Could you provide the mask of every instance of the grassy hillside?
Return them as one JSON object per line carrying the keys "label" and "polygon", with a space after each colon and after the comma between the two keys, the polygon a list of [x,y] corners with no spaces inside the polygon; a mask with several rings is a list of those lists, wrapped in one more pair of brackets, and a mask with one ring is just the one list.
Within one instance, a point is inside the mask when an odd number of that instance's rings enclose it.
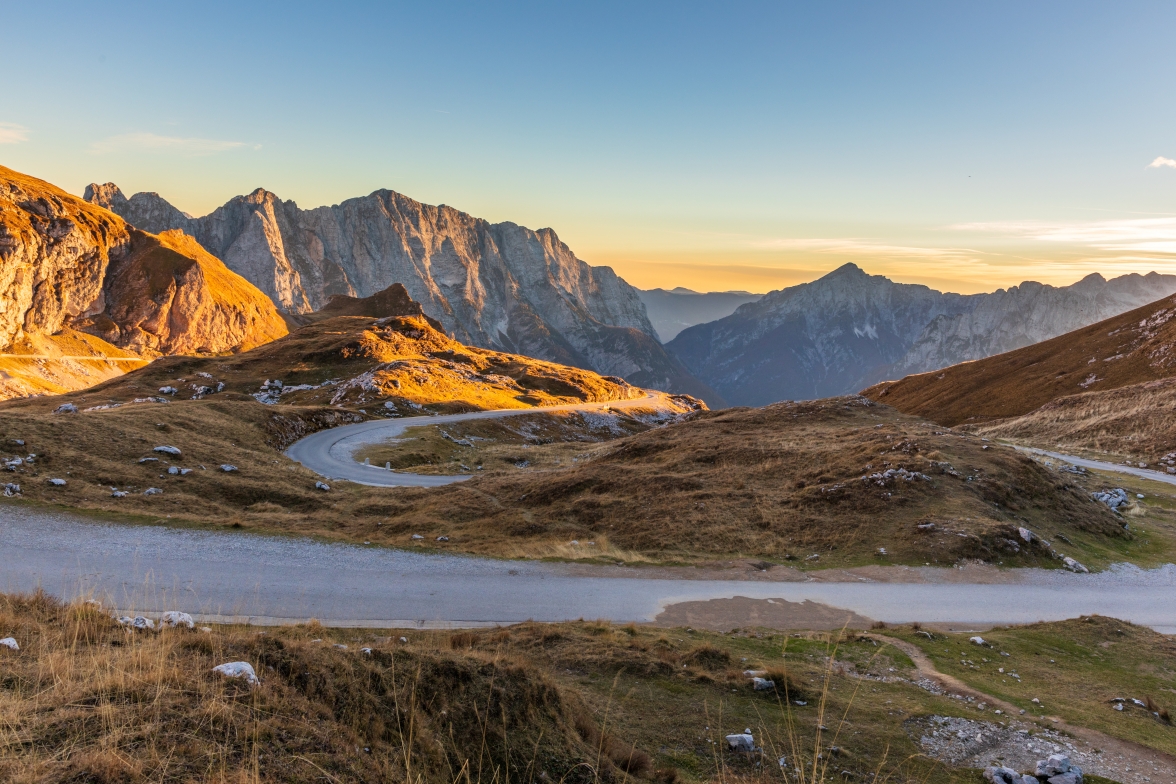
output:
{"label": "grassy hillside", "polygon": [[1084,392],[1100,392],[1176,376],[1176,297],[1172,297],[1038,344],[1007,353],[893,381],[882,382],[862,392],[866,396],[910,414],[914,414],[948,426],[1021,416],[1055,400]]}
{"label": "grassy hillside", "polygon": [[[133,633],[118,625],[96,604],[62,605],[45,597],[0,596],[0,634],[15,636],[21,651],[1,650],[0,703],[6,726],[0,741],[0,777],[10,782],[338,782],[595,782],[794,781],[884,781],[892,783],[982,784],[980,771],[1011,742],[1050,748],[1062,742],[1099,758],[1090,745],[1058,732],[1038,707],[1020,718],[996,714],[983,700],[962,700],[934,692],[908,655],[879,636],[752,629],[724,633],[579,622],[466,631],[326,629],[314,624],[264,629],[222,626]],[[1037,679],[1036,659],[1074,657],[1074,676],[1107,678],[1108,695],[1119,684],[1135,696],[1128,672],[1149,669],[1147,689],[1172,684],[1162,661],[1172,643],[1146,630],[1100,618],[1095,624],[1042,624],[993,633],[1026,679]],[[1171,745],[1171,727],[1136,713],[1118,714],[1099,701],[1104,689],[1086,696],[1044,676],[1040,693],[1050,715],[1065,714],[1075,725],[1105,724],[1108,734],[1140,740],[1134,758],[1101,760],[1103,773],[1115,773]],[[925,744],[936,725],[963,720],[990,740],[971,744],[968,758],[936,759]],[[888,631],[904,646],[920,641],[929,654],[943,647],[976,658],[967,634],[926,636],[906,628]],[[254,689],[210,672],[226,661],[247,661],[261,678]],[[759,752],[730,753],[723,736],[751,729]],[[747,669],[764,670],[778,688],[753,691]],[[1096,633],[1114,627],[1114,649],[1099,648]],[[1081,662],[1102,655],[1103,662],[1089,672]]]}
{"label": "grassy hillside", "polygon": [[1176,473],[1176,456],[1170,457],[1176,449],[1176,377],[1103,391],[1085,393],[1058,398],[1027,414],[972,426],[973,431],[992,438],[1062,451],[1068,454],[1081,454],[1103,459],[1128,460],[1134,464],[1144,463],[1154,469]]}

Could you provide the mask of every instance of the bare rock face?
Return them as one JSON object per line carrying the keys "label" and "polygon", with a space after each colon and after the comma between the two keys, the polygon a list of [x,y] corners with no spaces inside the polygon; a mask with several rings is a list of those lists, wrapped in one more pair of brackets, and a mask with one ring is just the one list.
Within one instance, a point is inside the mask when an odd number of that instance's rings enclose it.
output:
{"label": "bare rock face", "polygon": [[222,352],[246,350],[288,334],[285,323],[268,298],[205,251],[194,239],[178,231],[167,231],[156,237],[133,229],[132,251],[110,265],[103,289],[106,306],[102,312],[77,323],[77,327],[110,343],[146,356]]}
{"label": "bare rock face", "polygon": [[287,314],[304,314],[325,307],[335,295],[366,298],[398,282],[448,332],[463,343],[532,356],[627,378],[633,383],[692,394],[714,402],[717,396],[694,378],[661,347],[636,290],[607,267],[592,267],[578,259],[551,229],[531,230],[512,223],[493,224],[447,206],[429,206],[384,189],[328,207],[305,210],[262,189],[237,197],[203,218],[189,218],[156,194],[138,193],[127,200],[113,184],[89,186],[86,195],[147,232],[181,229],[272,298]]}
{"label": "bare rock face", "polygon": [[[158,237],[134,229],[116,214],[75,197],[47,183],[0,166],[0,347],[76,329],[143,356],[200,352],[223,352],[250,348],[286,334],[285,323],[270,300],[191,239],[177,232]],[[117,204],[117,190],[91,194]],[[62,378],[58,387],[69,388],[68,378]],[[93,351],[100,356],[100,342],[94,341]],[[110,354],[124,355],[107,345]]]}
{"label": "bare rock face", "polygon": [[116,216],[84,202],[47,183],[0,166],[0,346],[7,346],[26,335],[56,333],[71,319],[99,312],[104,308],[102,285],[109,263],[128,252],[131,239],[129,226]]}
{"label": "bare rock face", "polygon": [[1030,282],[989,294],[965,295],[938,292],[925,286],[895,283],[882,276],[871,276],[850,263],[815,281],[773,292],[756,302],[742,305],[731,316],[685,329],[666,346],[702,381],[712,386],[734,405],[761,405],[785,399],[808,399],[849,394],[884,379],[925,372],[1027,346],[1130,310],[1176,292],[1176,275],[1125,275],[1109,281],[1096,274],[1065,288]]}

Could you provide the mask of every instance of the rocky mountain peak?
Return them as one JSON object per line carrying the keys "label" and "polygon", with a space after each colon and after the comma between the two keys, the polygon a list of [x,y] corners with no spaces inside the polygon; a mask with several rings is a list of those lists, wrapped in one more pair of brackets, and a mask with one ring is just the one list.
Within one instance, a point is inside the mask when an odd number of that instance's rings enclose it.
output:
{"label": "rocky mountain peak", "polygon": [[533,230],[510,222],[494,224],[451,207],[426,205],[387,188],[331,206],[303,209],[262,188],[235,198],[203,218],[189,219],[162,199],[136,194],[119,206],[123,218],[144,231],[184,230],[233,270],[253,283],[289,316],[322,309],[337,294],[363,300],[399,282],[426,313],[462,343],[526,355],[627,378],[635,384],[716,399],[715,392],[700,384],[660,345],[637,291],[608,268],[587,265],[550,229]]}
{"label": "rocky mountain peak", "polygon": [[1176,276],[1127,275],[1109,281],[1095,273],[1069,287],[1055,287],[1032,281],[988,294],[966,295],[939,292],[922,285],[896,283],[883,276],[870,275],[854,264],[847,264],[816,280],[770,293],[757,302],[743,305],[729,317],[683,330],[668,346],[692,372],[734,404],[759,405],[786,399],[816,398],[850,393],[883,379],[924,372],[1026,346],[1126,311],[1176,292]]}
{"label": "rocky mountain peak", "polygon": [[117,214],[127,208],[127,200],[120,189],[113,183],[109,182],[101,185],[93,184],[87,185],[84,192],[83,200],[103,207]]}

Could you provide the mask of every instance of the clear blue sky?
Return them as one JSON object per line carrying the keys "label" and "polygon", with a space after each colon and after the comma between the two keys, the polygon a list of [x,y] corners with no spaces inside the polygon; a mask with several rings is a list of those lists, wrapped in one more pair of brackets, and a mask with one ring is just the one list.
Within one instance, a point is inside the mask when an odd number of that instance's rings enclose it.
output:
{"label": "clear blue sky", "polygon": [[487,219],[553,227],[586,262],[612,265],[636,284],[765,290],[805,279],[852,259],[868,270],[955,290],[977,291],[1030,278],[1065,283],[1088,273],[1154,269],[1176,273],[1176,159],[1176,92],[1176,2],[545,3],[541,4],[37,3],[0,1],[5,70],[0,130],[0,162],[79,193],[89,181],[116,181],[126,193],[153,190],[198,215],[260,185],[309,208],[388,187],[428,203],[447,203]]}

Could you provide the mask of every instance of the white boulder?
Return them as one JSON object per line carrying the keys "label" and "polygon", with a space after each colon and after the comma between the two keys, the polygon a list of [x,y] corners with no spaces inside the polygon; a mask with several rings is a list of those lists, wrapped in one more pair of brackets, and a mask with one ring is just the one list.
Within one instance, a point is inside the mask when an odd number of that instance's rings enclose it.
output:
{"label": "white boulder", "polygon": [[188,613],[176,611],[169,611],[164,613],[161,619],[160,624],[162,628],[174,628],[181,627],[189,629],[193,629],[195,626],[192,616]]}
{"label": "white boulder", "polygon": [[4,485],[3,492],[4,496],[9,497],[21,494],[21,488],[19,484],[13,483],[7,483]]}
{"label": "white boulder", "polygon": [[154,495],[158,495],[163,493],[162,489],[154,487],[150,487],[144,491],[144,495],[148,495],[149,496]]}
{"label": "white boulder", "polygon": [[221,471],[226,473],[239,471],[236,466],[229,464],[222,464],[218,467]]}
{"label": "white boulder", "polygon": [[63,479],[59,478],[50,478],[47,483],[56,487],[63,487],[67,485],[67,481]]}
{"label": "white boulder", "polygon": [[773,680],[767,679],[760,677],[753,677],[752,681],[753,689],[757,691],[761,691],[774,690],[776,686]]}
{"label": "white boulder", "polygon": [[76,405],[72,403],[65,403],[58,407],[52,412],[55,414],[65,414],[78,413],[78,409]]}
{"label": "white boulder", "polygon": [[244,680],[252,687],[258,685],[260,682],[251,664],[243,661],[229,662],[214,667],[212,671],[225,677]]}
{"label": "white boulder", "polygon": [[327,483],[320,481],[316,481],[315,486],[316,489],[324,491],[329,491],[330,487]]}
{"label": "white boulder", "polygon": [[1088,568],[1071,557],[1067,556],[1062,558],[1066,569],[1067,569],[1073,572],[1085,574],[1089,572]]}
{"label": "white boulder", "polygon": [[0,645],[14,651],[19,651],[20,649],[16,640],[12,637],[7,637],[0,640]]}
{"label": "white boulder", "polygon": [[166,454],[175,457],[180,457],[182,453],[180,449],[173,446],[165,445],[161,445],[154,447],[153,451],[159,453]]}
{"label": "white boulder", "polygon": [[753,736],[750,731],[724,736],[730,750],[736,752],[750,753],[755,751],[755,745]]}

